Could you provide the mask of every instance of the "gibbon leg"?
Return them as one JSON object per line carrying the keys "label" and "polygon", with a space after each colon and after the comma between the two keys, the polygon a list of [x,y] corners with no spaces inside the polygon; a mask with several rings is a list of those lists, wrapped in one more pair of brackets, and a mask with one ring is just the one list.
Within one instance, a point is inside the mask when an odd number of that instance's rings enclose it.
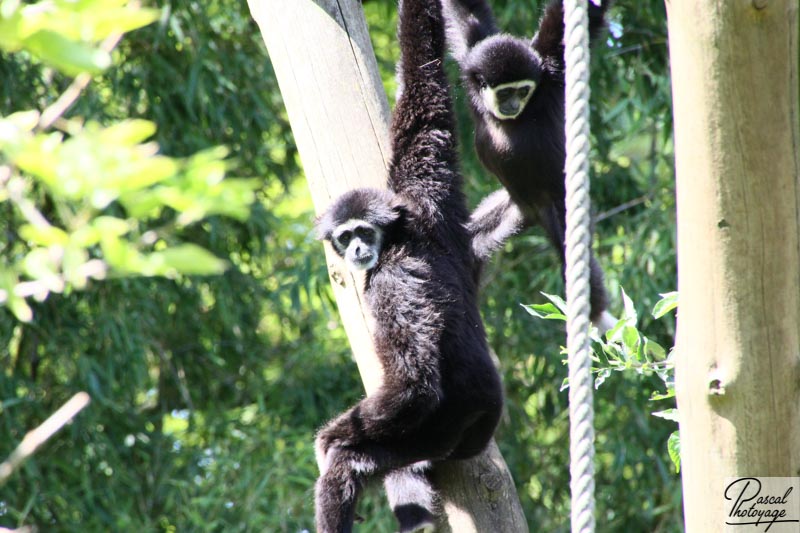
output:
{"label": "gibbon leg", "polygon": [[[333,447],[346,448],[356,448],[365,443],[380,443],[395,442],[403,436],[411,447],[404,455],[411,456],[422,451],[423,455],[421,459],[428,458],[425,454],[433,452],[426,449],[436,442],[428,435],[422,434],[416,439],[409,439],[410,434],[418,432],[419,428],[438,407],[438,395],[436,391],[421,390],[405,387],[400,390],[396,388],[384,388],[366,398],[331,421],[318,432],[315,445],[318,465],[322,474],[329,466],[328,450]],[[436,437],[441,441],[438,447],[444,450],[448,449],[447,438],[443,435]],[[407,460],[403,464],[415,461]]]}
{"label": "gibbon leg", "polygon": [[[461,432],[456,428],[452,431],[444,431],[439,423],[434,429],[425,424],[437,404],[423,392],[404,389],[402,393],[384,389],[369,397],[333,420],[318,433],[315,445],[321,474],[315,486],[317,533],[347,533],[351,531],[357,498],[366,480],[373,476],[395,471],[424,460],[441,458],[455,446]],[[405,481],[407,489],[419,488],[423,491],[417,501],[425,501],[431,489],[429,484],[422,482],[422,476],[409,476],[395,478],[397,482]]]}
{"label": "gibbon leg", "polygon": [[433,531],[435,524],[435,517],[437,502],[436,493],[428,477],[428,471],[431,465],[429,461],[422,461],[391,472],[384,477],[384,485],[390,506],[400,525],[399,533],[410,533],[420,531]]}
{"label": "gibbon leg", "polygon": [[[357,499],[367,479],[376,475],[406,467],[417,462],[417,459],[407,457],[403,447],[371,445],[365,443],[358,446],[342,448],[334,445],[327,450],[327,470],[319,477],[315,486],[315,500],[317,533],[351,533]],[[415,487],[430,491],[430,483],[412,485],[406,485],[410,489]]]}
{"label": "gibbon leg", "polygon": [[376,465],[371,461],[352,452],[333,447],[328,452],[328,468],[318,479],[315,485],[315,503],[316,525],[318,533],[351,533],[354,519],[356,502],[365,480],[370,473],[374,472]]}
{"label": "gibbon leg", "polygon": [[[596,259],[592,250],[590,248],[590,319],[603,333],[615,324],[616,319],[607,312],[608,298],[604,282],[604,276],[603,271]],[[562,277],[565,272],[565,207],[562,202],[557,202],[550,207],[539,210],[541,222],[549,239],[558,251],[562,266]]]}

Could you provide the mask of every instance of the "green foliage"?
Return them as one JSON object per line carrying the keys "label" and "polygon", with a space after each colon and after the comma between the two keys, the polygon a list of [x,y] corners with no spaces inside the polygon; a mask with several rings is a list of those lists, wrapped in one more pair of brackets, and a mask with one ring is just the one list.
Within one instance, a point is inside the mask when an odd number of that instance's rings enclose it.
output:
{"label": "green foliage", "polygon": [[[591,371],[595,376],[594,385],[597,390],[613,372],[631,372],[644,376],[655,375],[661,379],[665,388],[663,392],[654,391],[651,395],[651,400],[663,400],[675,398],[674,362],[671,350],[669,356],[663,347],[645,336],[637,327],[637,312],[631,299],[622,290],[622,296],[624,303],[624,313],[614,326],[602,336],[593,325],[590,331],[590,343],[592,365]],[[566,302],[558,296],[544,294],[551,303],[543,304],[523,305],[524,309],[535,317],[548,320],[559,320],[567,322]],[[660,318],[669,311],[677,308],[677,292],[664,294],[656,304],[652,312],[653,318]],[[677,430],[668,437],[668,453],[678,472],[681,466]],[[677,408],[671,408],[650,414],[678,423]],[[564,379],[561,389],[566,389],[569,385],[568,377]],[[567,349],[562,347],[561,353],[567,355]]]}
{"label": "green foliage", "polygon": [[[623,315],[610,330],[601,336],[596,328],[592,327],[590,334],[593,366],[591,371],[596,374],[595,388],[598,388],[613,371],[622,372],[632,370],[640,374],[655,374],[662,379],[671,393],[668,397],[674,396],[674,365],[672,359],[666,356],[666,351],[662,346],[643,335],[637,328],[638,317],[633,303],[623,290],[622,295],[625,306]],[[551,303],[545,304],[523,305],[524,309],[537,318],[566,321],[566,302],[558,296],[544,294]],[[656,305],[656,309],[663,308],[662,300]],[[567,387],[569,382],[565,379],[562,389]]]}
{"label": "green foliage", "polygon": [[124,5],[127,0],[86,0],[78,2],[44,2],[22,5],[19,0],[1,0],[0,5],[0,49],[8,52],[25,51],[66,74],[74,76],[85,72],[98,73],[111,65],[110,52],[96,44],[110,36],[130,31],[151,23],[158,19],[159,11]]}
{"label": "green foliage", "polygon": [[657,302],[652,313],[654,318],[660,318],[678,307],[678,301],[677,292],[671,292],[669,293],[661,294],[662,299]]}
{"label": "green foliage", "polygon": [[[0,284],[12,298],[19,283],[64,277],[64,288],[41,300],[26,298],[33,318],[24,324],[0,306],[0,449],[2,459],[24,435],[78,389],[91,393],[93,403],[0,489],[0,526],[37,525],[45,531],[313,531],[312,486],[317,475],[312,446],[315,429],[364,394],[330,292],[321,246],[310,236],[313,211],[276,81],[245,1],[158,0],[146,14],[159,20],[125,36],[111,54],[116,65],[93,79],[53,128],[0,130],[2,166],[13,167],[16,189],[2,189],[29,199],[21,205],[4,196],[0,209],[0,264],[13,275],[0,274]],[[653,308],[658,291],[675,285],[674,216],[670,98],[663,1],[614,4],[611,15],[614,37],[594,48],[592,77],[593,201],[597,213],[594,244],[614,296],[622,284],[640,307]],[[496,436],[516,482],[531,531],[568,531],[569,501],[567,394],[560,390],[566,371],[558,351],[564,336],[558,321],[532,321],[520,306],[540,293],[563,293],[558,258],[536,228],[514,239],[488,268],[482,308],[491,344],[500,357],[507,394],[507,415]],[[657,372],[613,372],[596,394],[598,525],[602,531],[682,531],[680,485],[665,444],[675,426],[651,415],[651,392],[664,388]],[[0,29],[0,118],[25,110],[47,110],[72,83],[71,72],[59,73],[57,61],[19,48],[19,35]],[[368,2],[364,6],[387,93],[393,94],[396,50],[394,2]],[[472,148],[472,126],[461,89],[455,90],[467,192],[473,204],[499,184],[479,166]],[[5,143],[43,136],[30,146],[75,142],[65,162],[78,190],[52,178],[53,156],[13,164]],[[530,35],[544,3],[496,0],[492,4],[504,30]],[[369,490],[358,511],[365,519],[360,531],[391,532],[397,528],[379,491]],[[669,314],[658,320],[637,315],[635,327],[661,346],[671,346],[675,322]],[[61,35],[92,51],[111,34],[85,18]],[[601,358],[636,368],[643,341],[623,328],[616,352]],[[126,7],[116,0],[42,3],[103,21],[102,10]],[[88,253],[82,261],[49,262],[50,248],[68,242]],[[0,24],[35,5],[1,1]],[[89,261],[103,261],[106,279],[75,277]],[[31,224],[22,211],[31,204],[51,228]],[[207,272],[223,258],[229,267],[218,276],[196,276],[195,266]],[[223,171],[236,176],[259,176],[258,182],[220,179]],[[130,29],[131,14],[114,18],[120,29]],[[617,315],[626,307],[621,297],[612,303]],[[77,153],[90,154],[94,163],[83,165]],[[254,195],[249,218],[240,209]],[[196,249],[212,253],[206,266]]]}
{"label": "green foliage", "polygon": [[[16,207],[7,221],[21,239],[10,247],[10,257],[0,265],[0,298],[20,321],[31,321],[32,312],[25,298],[33,297],[42,302],[49,294],[84,288],[89,280],[118,275],[138,275],[219,274],[226,268],[225,262],[193,243],[170,244],[173,226],[180,228],[216,213],[246,219],[257,182],[224,180],[226,149],[207,150],[183,160],[157,155],[157,145],[143,142],[154,134],[157,125],[147,120],[123,120],[106,127],[73,119],[59,123],[63,132],[47,130],[52,118],[45,121],[36,110],[18,111],[0,119],[0,199]],[[37,4],[25,6],[5,0],[0,8],[2,26],[8,31],[2,45],[7,51],[26,50],[69,75],[106,68],[110,59],[107,51],[90,47],[93,42],[155,21],[158,12],[120,5],[116,0]],[[164,229],[142,231],[149,221],[158,219]],[[36,206],[45,198],[48,204],[46,214]]]}
{"label": "green foliage", "polygon": [[680,457],[680,437],[678,431],[673,431],[675,432],[671,433],[668,441],[668,450],[670,458],[673,462],[675,466],[676,473],[680,473],[680,466],[681,462]]}

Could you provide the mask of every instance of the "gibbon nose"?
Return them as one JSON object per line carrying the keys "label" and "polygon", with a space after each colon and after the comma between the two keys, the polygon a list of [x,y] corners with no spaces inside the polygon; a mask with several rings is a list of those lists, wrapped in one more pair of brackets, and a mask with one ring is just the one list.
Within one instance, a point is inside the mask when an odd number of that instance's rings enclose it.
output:
{"label": "gibbon nose", "polygon": [[502,102],[500,106],[500,110],[503,114],[508,115],[512,115],[516,114],[519,110],[520,106],[520,101],[517,97],[512,97]]}

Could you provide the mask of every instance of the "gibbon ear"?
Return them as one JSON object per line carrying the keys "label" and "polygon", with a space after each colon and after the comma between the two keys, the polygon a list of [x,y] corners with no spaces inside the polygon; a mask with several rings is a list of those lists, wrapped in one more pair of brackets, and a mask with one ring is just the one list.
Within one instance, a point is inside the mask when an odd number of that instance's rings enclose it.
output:
{"label": "gibbon ear", "polygon": [[332,223],[330,210],[329,210],[317,216],[314,220],[313,234],[315,239],[322,241],[331,239],[332,231]]}

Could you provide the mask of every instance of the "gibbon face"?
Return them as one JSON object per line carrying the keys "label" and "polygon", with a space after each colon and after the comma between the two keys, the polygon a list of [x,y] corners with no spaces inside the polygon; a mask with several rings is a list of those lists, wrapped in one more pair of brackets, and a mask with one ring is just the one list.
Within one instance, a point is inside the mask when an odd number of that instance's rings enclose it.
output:
{"label": "gibbon face", "polygon": [[465,72],[473,102],[499,120],[512,120],[517,118],[524,110],[535,91],[541,74],[541,59],[534,49],[524,40],[507,35],[495,35],[482,41],[469,51],[465,61],[466,65]]}
{"label": "gibbon face", "polygon": [[383,233],[381,228],[363,220],[357,220],[351,219],[336,227],[332,233],[331,242],[336,252],[345,259],[348,269],[355,271],[368,270],[374,267],[377,262],[381,248]]}
{"label": "gibbon face", "polygon": [[376,264],[391,229],[400,218],[403,209],[397,197],[391,191],[372,189],[357,189],[345,193],[315,221],[317,238],[329,241],[337,254],[345,260],[348,269],[352,271],[362,271],[372,269]]}
{"label": "gibbon face", "polygon": [[536,82],[532,80],[522,80],[502,84],[492,87],[487,86],[481,89],[481,97],[486,108],[499,120],[511,120],[516,118],[521,114],[534,92],[536,87]]}

